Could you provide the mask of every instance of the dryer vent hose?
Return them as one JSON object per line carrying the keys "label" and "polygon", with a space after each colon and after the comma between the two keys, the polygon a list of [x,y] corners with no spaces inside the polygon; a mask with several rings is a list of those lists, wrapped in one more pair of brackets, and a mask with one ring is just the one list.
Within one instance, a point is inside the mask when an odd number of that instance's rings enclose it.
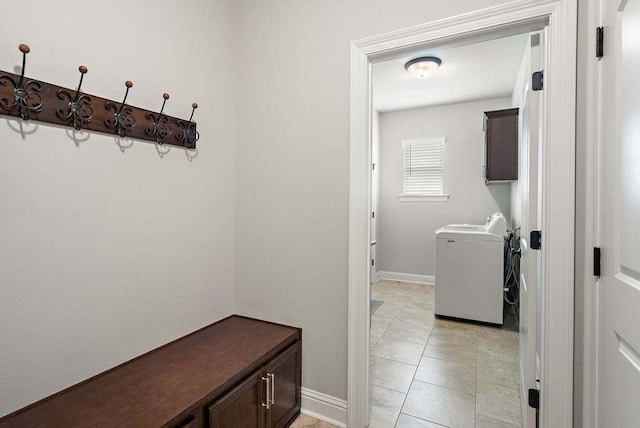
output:
{"label": "dryer vent hose", "polygon": [[509,231],[508,237],[505,237],[504,256],[504,301],[511,305],[517,305],[519,302],[520,295],[519,297],[520,286],[519,282],[520,268],[520,249],[519,247],[520,231],[519,227],[513,231]]}

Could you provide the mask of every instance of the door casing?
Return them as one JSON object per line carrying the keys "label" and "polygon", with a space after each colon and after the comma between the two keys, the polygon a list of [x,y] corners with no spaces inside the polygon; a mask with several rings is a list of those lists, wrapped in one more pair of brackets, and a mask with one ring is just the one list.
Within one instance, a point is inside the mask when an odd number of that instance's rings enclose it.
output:
{"label": "door casing", "polygon": [[595,28],[601,25],[603,21],[601,0],[587,0],[581,2],[582,15],[586,24],[580,32],[579,50],[586,52],[579,61],[584,89],[578,96],[579,104],[584,106],[584,110],[578,119],[579,131],[577,136],[582,148],[577,157],[582,173],[577,176],[583,183],[583,190],[577,194],[576,223],[579,227],[576,242],[576,305],[580,307],[576,312],[575,324],[583,326],[581,332],[576,331],[575,343],[577,352],[581,353],[580,361],[576,360],[574,371],[576,389],[574,398],[575,420],[576,426],[587,428],[596,428],[598,416],[597,349],[598,345],[597,328],[597,278],[593,274],[593,248],[600,246],[599,183],[601,174],[599,154],[600,146],[608,143],[600,138],[602,116],[604,107],[601,103],[600,59],[595,56],[596,48]]}
{"label": "door casing", "polygon": [[544,106],[546,127],[542,147],[542,227],[543,231],[541,325],[541,427],[572,427],[573,405],[573,357],[575,182],[576,33],[577,19],[577,0],[536,1],[521,0],[434,22],[353,42],[351,48],[350,184],[348,297],[349,301],[348,328],[348,403],[347,426],[356,428],[368,426],[369,401],[368,324],[369,313],[371,180],[371,63],[399,56],[408,51],[436,46],[447,46],[466,43],[470,40],[485,40],[548,27]]}

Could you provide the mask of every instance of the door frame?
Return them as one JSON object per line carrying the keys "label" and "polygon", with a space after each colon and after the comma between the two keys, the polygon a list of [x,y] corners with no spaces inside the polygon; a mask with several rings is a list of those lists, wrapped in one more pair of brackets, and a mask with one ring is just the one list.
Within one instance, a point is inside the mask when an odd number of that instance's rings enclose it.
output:
{"label": "door frame", "polygon": [[575,178],[576,36],[577,32],[577,0],[521,0],[434,22],[356,41],[351,44],[350,168],[348,283],[348,427],[359,428],[368,426],[369,400],[369,291],[371,183],[371,63],[424,47],[459,43],[465,40],[512,34],[514,30],[537,29],[546,23],[548,32],[545,78],[543,155],[541,168],[542,180],[542,294],[541,309],[542,319],[540,420],[543,427],[571,427],[573,412],[573,370]]}
{"label": "door frame", "polygon": [[[574,404],[576,424],[584,428],[595,428],[598,420],[598,394],[597,371],[598,349],[598,277],[593,276],[593,248],[600,246],[599,190],[601,173],[600,164],[600,152],[607,144],[601,132],[602,110],[600,80],[600,59],[595,56],[596,46],[595,28],[603,24],[602,5],[600,0],[585,0],[580,3],[582,19],[586,23],[579,33],[580,40],[578,64],[582,75],[581,79],[584,90],[576,97],[585,108],[578,119],[579,130],[576,136],[581,143],[581,155],[577,157],[583,172],[581,177],[583,188],[576,199],[576,224],[579,228],[576,240],[576,297],[581,298],[575,302],[577,307],[575,325],[581,325],[581,332],[576,328],[575,351],[582,353],[581,360],[576,359],[574,374],[576,378]],[[583,290],[578,294],[578,287]]]}

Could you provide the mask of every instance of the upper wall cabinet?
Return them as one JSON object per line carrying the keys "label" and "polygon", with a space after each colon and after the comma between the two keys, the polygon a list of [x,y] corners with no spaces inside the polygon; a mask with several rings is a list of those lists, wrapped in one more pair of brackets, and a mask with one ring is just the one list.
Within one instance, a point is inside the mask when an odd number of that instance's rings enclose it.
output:
{"label": "upper wall cabinet", "polygon": [[518,178],[518,119],[519,109],[516,108],[502,110],[490,111],[484,113],[484,128],[485,136],[483,173],[486,184],[516,181]]}

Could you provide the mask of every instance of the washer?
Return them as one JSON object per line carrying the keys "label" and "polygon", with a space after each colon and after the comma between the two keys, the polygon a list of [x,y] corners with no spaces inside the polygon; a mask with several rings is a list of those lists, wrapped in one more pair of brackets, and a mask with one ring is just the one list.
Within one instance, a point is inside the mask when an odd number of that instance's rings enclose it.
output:
{"label": "washer", "polygon": [[453,224],[442,227],[436,231],[436,275],[435,298],[435,314],[495,324],[503,324],[503,300],[504,238],[507,234],[506,221],[501,213],[496,213],[487,219],[486,225]]}

